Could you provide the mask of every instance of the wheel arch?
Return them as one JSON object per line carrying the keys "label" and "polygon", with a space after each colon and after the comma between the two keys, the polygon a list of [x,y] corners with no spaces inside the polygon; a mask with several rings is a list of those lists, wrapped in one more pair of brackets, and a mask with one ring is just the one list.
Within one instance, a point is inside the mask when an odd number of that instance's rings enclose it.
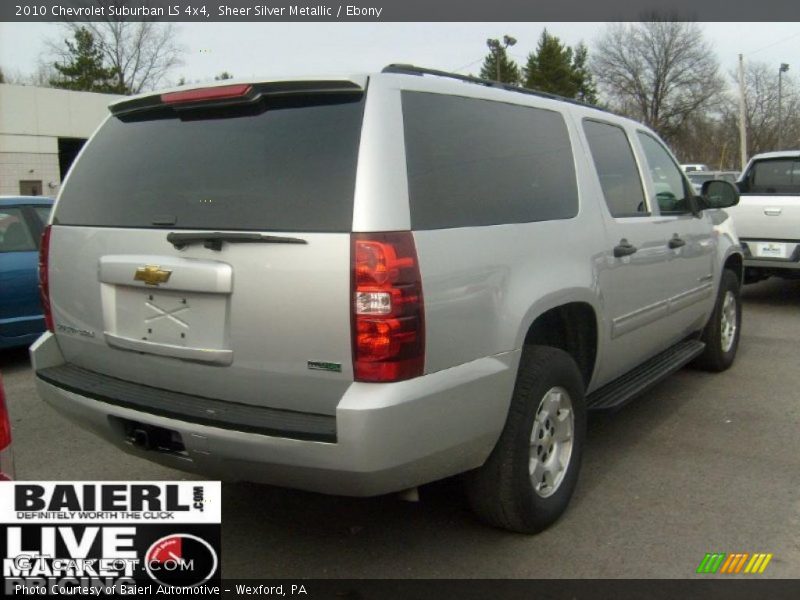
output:
{"label": "wheel arch", "polygon": [[594,374],[598,357],[601,323],[598,318],[598,312],[593,303],[584,298],[565,301],[540,309],[530,319],[522,337],[520,346],[537,345],[559,348],[571,356],[576,363],[583,378],[584,385],[588,388]]}
{"label": "wheel arch", "polygon": [[723,269],[731,270],[737,277],[741,286],[744,281],[744,266],[742,253],[732,252],[726,258],[723,264]]}

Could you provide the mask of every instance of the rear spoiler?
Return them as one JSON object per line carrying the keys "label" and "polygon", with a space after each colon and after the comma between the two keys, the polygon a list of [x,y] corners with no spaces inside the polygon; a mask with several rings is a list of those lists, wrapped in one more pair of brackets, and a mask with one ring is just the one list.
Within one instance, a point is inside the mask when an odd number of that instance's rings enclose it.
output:
{"label": "rear spoiler", "polygon": [[124,116],[159,109],[170,109],[179,110],[197,108],[214,108],[232,106],[256,105],[268,98],[274,98],[300,94],[349,95],[360,95],[365,90],[355,82],[346,80],[312,80],[310,81],[288,81],[264,83],[221,85],[215,85],[137,97],[112,104],[109,109],[114,116]]}

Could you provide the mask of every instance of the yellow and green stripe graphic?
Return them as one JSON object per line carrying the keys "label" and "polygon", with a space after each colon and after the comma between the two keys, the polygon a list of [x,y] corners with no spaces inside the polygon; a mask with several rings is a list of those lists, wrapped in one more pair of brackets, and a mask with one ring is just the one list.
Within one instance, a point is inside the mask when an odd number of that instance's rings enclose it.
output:
{"label": "yellow and green stripe graphic", "polygon": [[707,553],[696,570],[698,574],[760,574],[764,572],[767,566],[773,557],[773,553]]}

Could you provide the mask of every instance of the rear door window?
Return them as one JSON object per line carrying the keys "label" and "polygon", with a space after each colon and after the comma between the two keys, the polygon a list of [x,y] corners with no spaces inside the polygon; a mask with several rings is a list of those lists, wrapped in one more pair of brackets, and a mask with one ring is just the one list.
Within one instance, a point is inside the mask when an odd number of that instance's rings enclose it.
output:
{"label": "rear door window", "polygon": [[35,239],[24,216],[21,208],[6,208],[0,207],[0,253],[34,251],[37,249]]}
{"label": "rear door window", "polygon": [[583,126],[607,206],[612,216],[616,218],[639,216],[645,216],[649,214],[641,179],[632,150],[625,131],[620,127],[608,123],[584,119]]}
{"label": "rear door window", "polygon": [[86,147],[62,191],[54,221],[58,225],[147,228],[160,225],[178,229],[200,229],[346,232],[352,228],[353,199],[363,106],[363,93],[334,96],[326,95],[291,98],[278,105],[268,105],[255,112],[252,108],[169,113],[136,117],[111,116]]}
{"label": "rear door window", "polygon": [[573,157],[568,132],[562,115],[554,111],[485,100],[429,93],[404,91],[402,95],[408,181],[412,228],[418,230],[478,226],[572,218],[578,213],[578,197]]}

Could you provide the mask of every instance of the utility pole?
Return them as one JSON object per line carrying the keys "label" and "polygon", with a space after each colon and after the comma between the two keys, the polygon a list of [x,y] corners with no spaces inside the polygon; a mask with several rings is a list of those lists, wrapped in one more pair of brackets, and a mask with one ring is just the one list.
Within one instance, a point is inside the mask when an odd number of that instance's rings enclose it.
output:
{"label": "utility pole", "polygon": [[781,63],[779,68],[778,77],[779,75],[778,88],[778,145],[777,150],[783,149],[782,138],[782,128],[783,124],[782,119],[782,73],[787,72],[790,66],[786,63]]}
{"label": "utility pole", "polygon": [[741,170],[744,171],[747,161],[747,146],[746,119],[745,110],[746,112],[745,93],[743,55],[739,54],[738,74],[739,84],[739,122],[740,144],[741,166]]}
{"label": "utility pole", "polygon": [[516,39],[508,35],[504,35],[502,42],[496,38],[491,38],[487,39],[486,43],[495,58],[496,72],[496,81],[501,83],[501,59],[503,51],[509,47],[515,45],[517,41]]}

